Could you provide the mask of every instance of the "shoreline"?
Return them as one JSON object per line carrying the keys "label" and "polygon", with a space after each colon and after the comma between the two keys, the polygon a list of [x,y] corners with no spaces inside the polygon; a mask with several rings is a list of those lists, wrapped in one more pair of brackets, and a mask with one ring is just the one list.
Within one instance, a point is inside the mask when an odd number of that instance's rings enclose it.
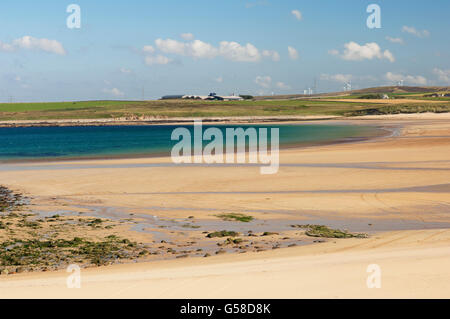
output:
{"label": "shoreline", "polygon": [[133,119],[126,118],[108,119],[69,119],[37,120],[22,120],[0,121],[0,128],[29,127],[54,127],[77,126],[136,126],[159,125],[185,125],[193,124],[194,121],[201,120],[204,125],[215,124],[228,124],[232,125],[245,124],[282,124],[327,121],[380,120],[437,120],[441,119],[450,120],[450,113],[413,113],[409,114],[404,113],[400,114],[376,115],[352,116],[336,116],[332,115],[312,116],[255,116],[233,117],[208,117],[200,118],[194,117],[176,118],[155,118]]}
{"label": "shoreline", "polygon": [[84,119],[50,120],[24,120],[0,121],[0,128],[17,127],[53,127],[76,126],[135,126],[158,125],[181,125],[192,124],[196,121],[201,120],[204,125],[213,124],[260,124],[283,123],[303,121],[318,121],[343,118],[339,116],[278,116],[258,116],[254,117],[250,116],[244,117],[228,117],[182,118],[156,118],[134,119]]}

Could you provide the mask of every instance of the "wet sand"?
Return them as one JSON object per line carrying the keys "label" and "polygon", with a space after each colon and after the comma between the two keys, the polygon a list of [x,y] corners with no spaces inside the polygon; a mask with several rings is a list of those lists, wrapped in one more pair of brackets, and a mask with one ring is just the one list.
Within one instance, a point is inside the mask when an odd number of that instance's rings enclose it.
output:
{"label": "wet sand", "polygon": [[[177,297],[185,298],[206,297],[269,297],[273,298],[322,297],[450,297],[449,281],[450,277],[449,231],[450,219],[450,124],[446,116],[424,116],[384,120],[362,119],[349,121],[403,129],[398,135],[361,142],[282,150],[280,172],[275,175],[260,175],[258,166],[175,166],[166,158],[147,158],[16,164],[0,171],[1,184],[34,197],[35,208],[44,211],[87,209],[87,213],[128,215],[133,212],[138,222],[151,224],[151,219],[184,221],[193,216],[200,230],[191,230],[178,228],[152,229],[141,227],[139,237],[148,242],[167,236],[174,241],[201,240],[200,231],[235,227],[240,231],[254,227],[261,231],[288,231],[291,223],[319,223],[350,230],[369,232],[370,239],[344,239],[261,252],[250,251],[245,254],[230,254],[207,258],[190,258],[85,270],[86,280],[82,290],[76,291],[65,288],[65,273],[19,275],[0,279],[1,297],[23,296],[28,297]],[[367,289],[365,282],[368,264],[381,264],[384,276],[382,289]],[[221,223],[216,215],[223,212],[244,213],[255,217],[254,224]],[[267,241],[280,241],[279,237]]]}

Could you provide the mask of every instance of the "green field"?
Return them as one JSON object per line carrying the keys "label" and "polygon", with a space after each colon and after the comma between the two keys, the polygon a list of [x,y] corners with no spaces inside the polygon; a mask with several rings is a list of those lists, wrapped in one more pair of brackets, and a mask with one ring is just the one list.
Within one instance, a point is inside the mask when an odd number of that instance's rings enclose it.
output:
{"label": "green field", "polygon": [[359,102],[351,102],[344,99],[337,99],[333,101],[326,101],[318,99],[299,99],[297,100],[276,100],[236,101],[230,102],[216,101],[212,102],[188,100],[142,101],[95,101],[48,103],[8,103],[0,104],[0,121],[11,120],[37,120],[60,119],[88,119],[138,117],[144,116],[165,118],[182,117],[218,117],[241,116],[280,116],[297,115],[301,116],[316,115],[329,115],[348,116],[360,114],[376,114],[375,110],[379,110],[383,115],[387,112],[393,113],[438,112],[450,112],[450,101],[443,101],[431,104],[426,101],[418,101],[413,103],[394,105],[389,105],[389,101],[384,104],[374,103],[363,99]]}
{"label": "green field", "polygon": [[132,104],[137,102],[117,101],[84,101],[80,102],[68,102],[46,103],[0,103],[0,112],[20,112],[43,111],[69,111],[85,109],[96,107],[105,107],[107,108],[117,106],[122,106],[126,104]]}
{"label": "green field", "polygon": [[[388,97],[392,99],[413,99],[417,100],[436,101],[450,101],[450,97],[428,97],[426,96],[430,94],[429,93],[424,92],[420,93],[387,93]],[[365,95],[366,96],[372,94],[368,93],[370,94],[353,94],[340,96],[332,97],[332,99],[344,100],[351,99],[363,99]]]}

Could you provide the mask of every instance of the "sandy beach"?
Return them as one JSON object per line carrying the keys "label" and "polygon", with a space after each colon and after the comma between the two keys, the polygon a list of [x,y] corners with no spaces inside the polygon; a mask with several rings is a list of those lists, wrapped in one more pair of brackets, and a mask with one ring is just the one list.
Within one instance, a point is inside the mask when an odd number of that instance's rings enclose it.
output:
{"label": "sandy beach", "polygon": [[[82,270],[82,289],[66,288],[67,273],[63,271],[0,276],[0,298],[319,298],[450,298],[450,125],[448,114],[373,117],[339,120],[354,124],[371,124],[384,127],[391,132],[391,136],[360,142],[281,150],[280,169],[277,175],[260,175],[259,167],[241,166],[174,166],[169,158],[147,158],[3,164],[0,170],[1,184],[32,198],[34,210],[45,212],[80,210],[87,214],[94,211],[102,217],[119,218],[136,213],[134,224],[150,219],[186,221],[193,217],[198,225],[211,228],[228,226],[217,221],[216,214],[231,212],[246,213],[256,219],[251,226],[261,231],[275,231],[280,235],[261,240],[262,249],[238,253],[230,252],[207,258],[197,257],[126,264]],[[125,223],[119,230],[144,242],[159,242],[165,237],[177,242],[202,241],[205,237],[200,230],[175,229],[127,229]],[[330,239],[315,243],[288,226],[301,223],[321,224],[336,228],[370,234],[366,239]],[[368,265],[379,265],[382,272],[382,288],[369,290],[366,283]],[[297,235],[302,244],[290,248],[270,249],[274,242]],[[243,233],[251,225],[237,225]]]}

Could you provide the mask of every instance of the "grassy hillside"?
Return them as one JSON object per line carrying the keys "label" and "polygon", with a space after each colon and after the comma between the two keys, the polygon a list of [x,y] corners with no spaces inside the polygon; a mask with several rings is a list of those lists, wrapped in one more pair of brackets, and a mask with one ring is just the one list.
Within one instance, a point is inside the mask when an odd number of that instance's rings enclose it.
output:
{"label": "grassy hillside", "polygon": [[0,112],[18,112],[16,113],[25,112],[53,111],[68,111],[88,109],[96,107],[103,107],[107,108],[116,106],[131,105],[137,102],[133,101],[83,101],[79,102],[63,102],[53,103],[49,102],[43,103],[0,103]]}
{"label": "grassy hillside", "polygon": [[93,102],[61,103],[17,104],[0,104],[0,120],[75,119],[87,119],[149,116],[158,117],[174,117],[239,116],[310,115],[339,115],[351,111],[362,109],[369,106],[367,102],[358,103],[342,101],[333,102],[313,100],[291,101],[287,100],[281,101],[236,101],[230,102],[184,101],[175,100],[171,101],[116,102],[100,101]]}
{"label": "grassy hillside", "polygon": [[450,104],[449,103],[445,104],[433,104],[425,105],[421,104],[413,105],[389,105],[379,106],[375,108],[367,108],[360,110],[351,111],[346,114],[348,116],[375,115],[398,114],[404,114],[423,113],[427,112],[436,113],[446,113],[450,111]]}
{"label": "grassy hillside", "polygon": [[[396,100],[377,101],[361,98],[366,92],[333,98],[327,97],[305,99],[256,100],[227,102],[221,101],[172,100],[156,101],[94,101],[50,103],[28,103],[0,104],[0,121],[11,120],[37,120],[60,119],[83,119],[147,117],[171,118],[176,117],[215,117],[238,116],[280,116],[297,115],[301,116],[316,115],[346,115],[408,113],[425,112],[450,112],[450,98],[423,98],[424,92],[418,93],[404,92],[390,93]],[[403,104],[402,98],[406,98]]]}
{"label": "grassy hillside", "polygon": [[367,88],[358,90],[354,90],[349,93],[354,94],[361,94],[376,93],[411,94],[431,93],[436,92],[449,91],[450,87],[442,87],[434,86],[436,87],[431,86],[423,87],[401,86],[390,86],[386,87],[381,87]]}
{"label": "grassy hillside", "polygon": [[269,96],[263,96],[255,97],[255,99],[260,100],[292,99],[299,99],[306,98],[308,99],[312,97],[318,98],[329,97],[341,97],[354,96],[352,97],[368,94],[386,94],[400,96],[404,95],[405,96],[423,95],[436,92],[450,92],[450,87],[430,87],[421,87],[399,86],[389,86],[387,87],[380,87],[368,88],[344,92],[338,92],[324,93],[316,94],[312,96],[300,94],[281,95]]}

